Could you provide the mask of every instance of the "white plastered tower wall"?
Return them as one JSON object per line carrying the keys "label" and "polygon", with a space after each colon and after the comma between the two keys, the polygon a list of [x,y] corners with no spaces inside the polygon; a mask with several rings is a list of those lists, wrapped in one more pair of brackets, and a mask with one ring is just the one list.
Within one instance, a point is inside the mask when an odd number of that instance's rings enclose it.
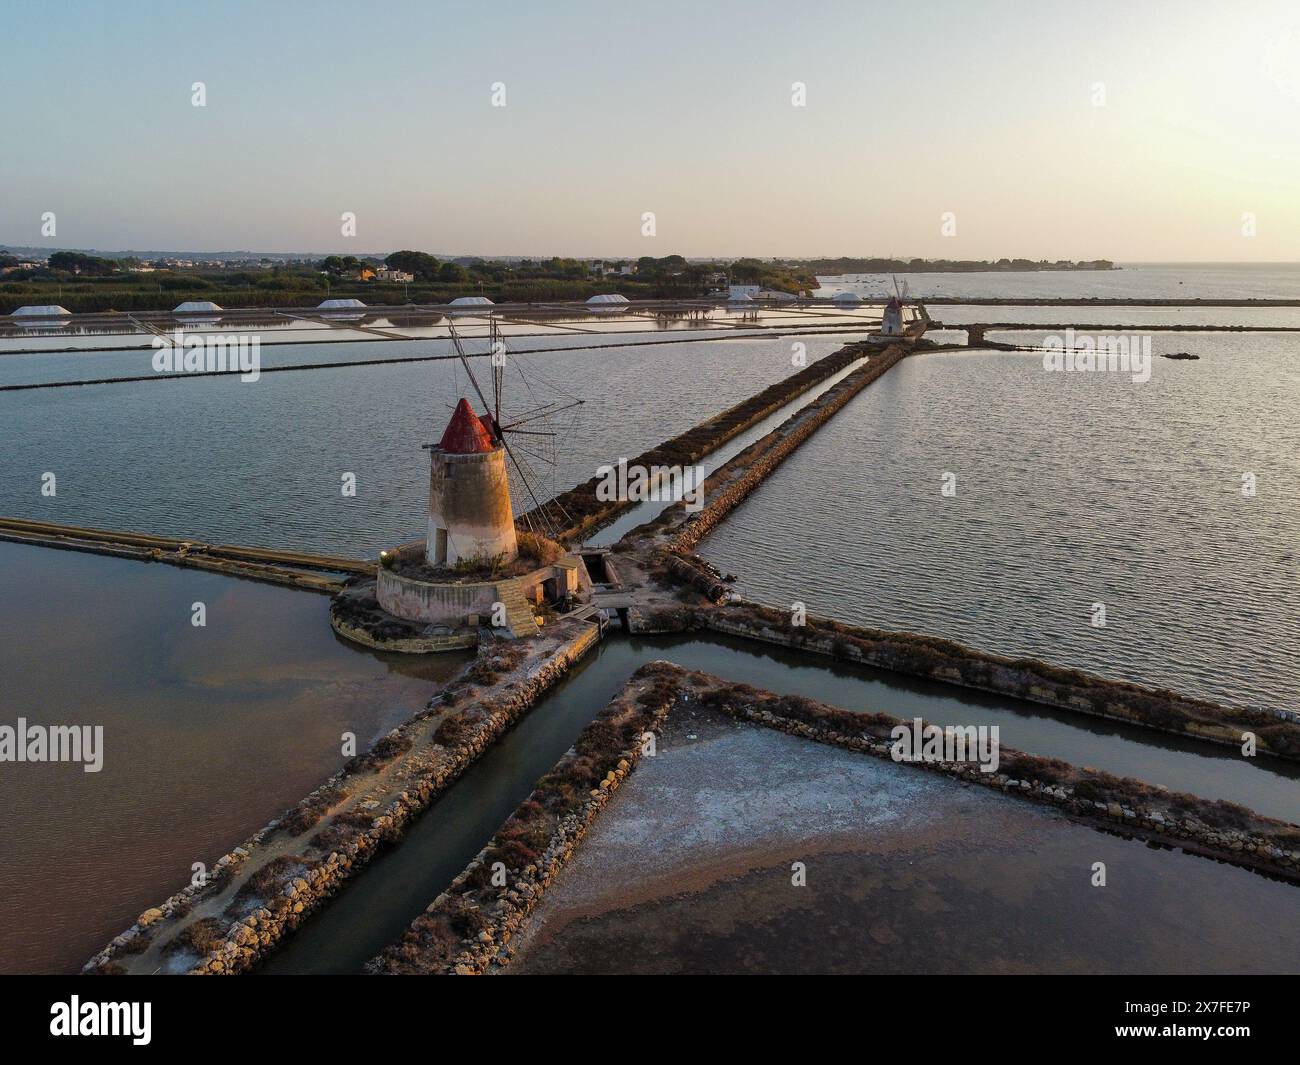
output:
{"label": "white plastered tower wall", "polygon": [[456,454],[436,447],[430,450],[431,463],[426,558],[431,564],[451,566],[463,561],[512,561],[518,556],[518,548],[510,496],[504,448],[499,445],[488,451]]}
{"label": "white plastered tower wall", "polygon": [[881,334],[892,336],[900,336],[904,333],[903,310],[901,303],[896,300],[891,300],[883,310]]}

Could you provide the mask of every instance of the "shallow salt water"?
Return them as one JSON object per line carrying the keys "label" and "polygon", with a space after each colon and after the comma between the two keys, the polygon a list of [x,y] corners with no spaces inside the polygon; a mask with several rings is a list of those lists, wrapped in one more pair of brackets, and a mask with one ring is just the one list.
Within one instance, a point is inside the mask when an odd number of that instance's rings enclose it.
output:
{"label": "shallow salt water", "polygon": [[1300,328],[1300,307],[1097,306],[975,305],[946,304],[931,306],[932,318],[955,328],[972,323],[992,323],[1072,325],[1081,329],[1087,325],[1160,326],[1211,326],[1220,327],[1249,326],[1253,329],[1273,327]]}
{"label": "shallow salt water", "polygon": [[[137,916],[189,882],[195,861],[208,865],[307,794],[344,763],[341,734],[353,732],[358,751],[425,706],[439,684],[465,664],[466,653],[423,657],[375,654],[340,640],[329,627],[327,597],[187,569],[0,542],[0,725],[95,725],[103,728],[103,768],[87,774],[79,763],[8,763],[0,767],[4,804],[0,835],[0,972],[72,972]],[[193,603],[206,604],[206,626],[191,625]]]}
{"label": "shallow salt water", "polygon": [[[231,379],[195,379],[0,393],[0,421],[7,445],[0,455],[0,515],[248,545],[370,555],[423,533],[427,508],[428,457],[420,447],[439,438],[457,398],[470,388],[458,363],[440,362],[339,368],[265,375],[250,384]],[[515,438],[522,458],[533,467],[536,494],[544,499],[592,477],[599,465],[641,452],[791,374],[792,343],[803,342],[809,362],[838,350],[846,341],[840,336],[774,336],[755,339],[554,351],[519,357],[532,387],[508,378],[509,412],[577,397],[584,405],[532,426],[558,436]],[[379,343],[274,350],[271,358],[293,362],[373,357],[415,352],[414,346]],[[62,375],[112,359],[113,374],[148,358],[147,353],[77,356],[14,356]],[[41,495],[42,474],[57,475],[57,497]],[[342,474],[356,474],[356,496],[342,495]]]}
{"label": "shallow salt water", "polygon": [[[355,972],[393,940],[458,874],[572,743],[579,732],[623,686],[635,667],[657,658],[782,693],[798,694],[855,710],[881,710],[905,718],[916,714],[937,722],[998,724],[1002,743],[1213,797],[1243,802],[1279,817],[1296,817],[1295,770],[1272,762],[1253,767],[1223,750],[1090,717],[1036,707],[877,670],[853,668],[763,645],[711,636],[613,638],[602,643],[457,781],[457,785],[414,823],[401,846],[379,854],[343,891],[262,966],[270,974]],[[797,838],[822,805],[799,789],[810,778],[788,765],[771,771],[784,779],[781,788],[757,788],[745,810],[730,810],[725,798],[711,808],[712,823],[701,814],[701,830],[664,844],[666,852],[689,846],[691,837],[724,835],[719,818],[735,823],[790,818],[765,833]],[[871,758],[853,762],[859,785],[868,788],[886,768]],[[1209,897],[1228,907],[1235,881],[1210,878],[1204,885]],[[934,787],[930,774],[913,773],[892,791],[899,795]],[[1268,904],[1290,921],[1290,910],[1278,909],[1288,896],[1280,895]],[[865,795],[843,806],[860,810],[875,800]],[[833,808],[822,824],[845,827]],[[725,793],[725,773],[718,773],[715,794]],[[923,821],[912,806],[909,829]],[[763,772],[752,765],[745,774]]]}
{"label": "shallow salt water", "polygon": [[[1279,334],[1226,336],[1156,335],[1152,350],[1201,353],[1199,362],[1153,361],[1151,379],[1143,385],[1120,373],[1048,373],[1039,354],[978,351],[916,355],[899,364],[806,443],[701,544],[701,553],[722,569],[739,575],[739,593],[781,608],[802,601],[810,612],[853,623],[946,636],[990,652],[1023,655],[1232,703],[1300,709],[1300,608],[1300,421],[1300,339]],[[1243,473],[1255,474],[1256,496],[1243,496]],[[944,496],[945,473],[955,475],[956,495]],[[1097,603],[1105,606],[1105,627],[1093,627]]]}
{"label": "shallow salt water", "polygon": [[[1280,334],[1219,337],[1185,333],[1155,339],[1156,350],[1202,351],[1200,363],[1158,363],[1147,386],[1058,374],[1048,387],[1036,356],[979,352],[918,356],[901,363],[809,441],[702,545],[704,553],[741,576],[744,593],[778,604],[801,598],[815,614],[949,635],[992,650],[1026,650],[1052,660],[1233,701],[1296,706],[1296,455],[1297,341]],[[40,789],[22,798],[6,853],[8,871],[48,865],[48,874],[6,889],[7,957],[71,967],[184,880],[188,852],[208,860],[324,779],[335,755],[302,757],[303,745],[361,718],[374,735],[423,701],[433,682],[400,676],[358,651],[331,649],[322,598],[160,567],[0,544],[0,626],[8,630],[3,673],[24,679],[3,704],[7,718],[44,709],[41,691],[63,706],[89,706],[180,754],[169,764],[192,775],[195,792],[150,765],[120,794],[108,791],[90,819],[129,861],[95,851],[79,829],[58,837],[82,848],[71,857],[31,848],[86,792],[80,777],[45,806]],[[421,530],[429,429],[458,383],[453,368],[417,364],[270,375],[256,386],[203,380],[0,394],[0,513],[245,543],[370,552]],[[637,662],[663,654],[846,705],[1003,722],[1004,742],[1293,817],[1294,777],[1102,723],[884,682],[866,686],[773,657],[690,643],[613,641],[571,686],[507,738],[390,854],[306,928],[271,971],[353,971],[401,930],[478,848]],[[560,489],[591,475],[595,465],[656,443],[788,374],[791,336],[549,354],[539,366],[589,403],[567,437]],[[214,652],[186,651],[164,619],[199,597],[185,580],[206,581],[204,595],[260,622],[224,631]],[[128,373],[141,352],[88,356],[24,356],[0,361],[0,371],[78,376],[84,364]],[[381,342],[280,349],[267,358],[313,362],[389,355],[410,348]],[[120,837],[159,790],[180,795],[166,823]],[[1172,913],[1181,866],[1161,860],[1148,892]],[[1260,477],[1254,512],[1234,509],[1244,463]],[[1236,881],[1202,883],[1202,896],[1226,906],[1239,895]],[[88,897],[106,903],[89,932],[68,907]],[[80,573],[105,617],[52,575]],[[937,510],[941,471],[958,472],[959,495]],[[806,337],[810,359],[840,348],[844,337]],[[1197,912],[1168,918],[1171,936],[1196,935]],[[358,498],[339,497],[339,469],[358,471]],[[1088,626],[1088,608],[1100,596],[1110,611],[1105,630]],[[59,470],[59,496],[39,496],[40,472]],[[242,792],[223,789],[227,772],[247,774]],[[197,701],[217,717],[177,714]],[[1023,841],[1068,859],[1031,832]],[[31,905],[64,906],[32,919]]]}
{"label": "shallow salt water", "polygon": [[[1042,808],[934,775],[778,733],[705,715],[669,722],[656,758],[645,758],[600,815],[525,927],[521,952],[506,973],[912,973],[1296,972],[1300,906],[1293,887],[1215,862],[1106,835]],[[1106,863],[1106,887],[1091,884],[1094,862]],[[795,862],[802,866],[803,885],[793,883]]]}
{"label": "shallow salt water", "polygon": [[892,291],[893,277],[915,297],[999,298],[1226,299],[1300,299],[1300,263],[1121,263],[1118,269],[1107,271],[943,272],[820,276],[821,293],[831,295],[838,291],[851,291],[867,297]]}

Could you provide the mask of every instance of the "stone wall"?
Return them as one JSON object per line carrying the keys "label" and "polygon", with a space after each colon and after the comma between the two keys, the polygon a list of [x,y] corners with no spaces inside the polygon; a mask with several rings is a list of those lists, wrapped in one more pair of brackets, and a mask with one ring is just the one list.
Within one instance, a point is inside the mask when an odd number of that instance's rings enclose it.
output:
{"label": "stone wall", "polygon": [[896,672],[1158,730],[1216,744],[1241,748],[1244,732],[1254,734],[1258,752],[1289,760],[1300,760],[1300,723],[1268,711],[1230,707],[1122,681],[1116,681],[1030,659],[1013,659],[982,652],[947,639],[856,627],[809,616],[804,626],[793,626],[787,613],[749,603],[731,603],[721,607],[681,607],[631,612],[631,631],[644,634],[680,632],[703,629]]}
{"label": "stone wall", "polygon": [[[650,468],[656,466],[691,465],[769,416],[780,408],[862,357],[864,353],[862,345],[850,344],[677,436],[631,459],[629,464]],[[599,477],[593,478],[561,494],[535,511],[543,520],[556,503],[572,518],[571,524],[555,537],[562,542],[571,543],[582,539],[604,526],[633,505],[632,501],[599,501],[596,494]],[[531,515],[523,515],[518,524],[525,525]]]}
{"label": "stone wall", "polygon": [[341,619],[331,609],[330,618],[331,628],[341,636],[352,641],[375,650],[408,654],[424,654],[473,649],[479,642],[479,629],[467,631],[403,638],[377,639],[362,628]]}
{"label": "stone wall", "polygon": [[[509,872],[508,883],[499,887],[482,886],[494,860],[552,800],[542,783],[590,755],[590,745],[608,734],[607,724],[639,699],[643,716],[636,727],[658,732],[684,690],[689,688],[691,705],[806,739],[892,760],[890,730],[904,722],[889,715],[853,712],[796,697],[778,695],[660,661],[640,668],[554,769],[471,862],[396,942],[366,966],[370,973],[474,975],[496,972],[510,963],[515,937],[616,791],[640,762],[642,744],[607,745],[599,761],[599,784],[553,814],[553,828],[538,859]],[[1147,839],[1300,883],[1300,828],[1231,804],[1171,793],[1144,783],[1001,747],[1001,762],[1015,771],[985,774],[973,763],[933,761],[907,764],[1055,807],[1102,830]]]}
{"label": "stone wall", "polygon": [[[582,561],[574,555],[564,555],[554,563],[543,565],[519,576],[476,582],[465,581],[454,583],[422,580],[402,574],[382,565],[377,567],[375,595],[379,606],[391,616],[418,623],[443,624],[455,628],[466,626],[470,617],[477,617],[477,625],[490,625],[493,605],[514,599],[511,589],[515,589],[528,601],[537,602],[546,581],[554,580],[558,597],[568,594],[579,595],[592,587]],[[411,545],[404,545],[393,554],[410,558]]]}
{"label": "stone wall", "polygon": [[376,596],[382,609],[388,613],[406,620],[459,627],[465,625],[467,616],[476,615],[483,619],[490,618],[493,604],[501,600],[497,581],[451,584],[426,582],[403,576],[381,566],[377,574]]}
{"label": "stone wall", "polygon": [[[573,749],[550,771],[486,846],[410,926],[404,936],[366,966],[371,974],[481,974],[508,963],[512,938],[573,853],[589,827],[642,757],[641,735],[659,730],[679,694],[682,669],[665,662],[655,662],[637,669],[622,690],[578,738]],[[537,858],[508,873],[508,883],[499,888],[479,884],[498,854],[540,822],[550,825],[549,837]],[[567,801],[557,802],[575,773],[584,777],[594,786]]]}
{"label": "stone wall", "polygon": [[[743,472],[716,492],[709,494],[709,501],[703,510],[688,520],[682,522],[681,529],[667,544],[668,550],[681,553],[690,551],[743,500],[750,494],[795,450],[857,395],[913,350],[905,344],[889,345],[873,356],[867,365],[851,374],[781,426],[732,460],[709,481],[728,476],[733,469],[743,468]],[[670,517],[685,518],[684,505],[680,503],[669,509]]]}
{"label": "stone wall", "polygon": [[[578,622],[572,635],[559,647],[541,654],[536,665],[525,659],[523,680],[508,675],[475,692],[475,699],[464,708],[486,711],[468,727],[466,737],[432,757],[422,750],[404,790],[336,846],[314,858],[284,865],[250,914],[230,920],[222,940],[188,969],[191,975],[232,974],[248,971],[336,891],[383,846],[401,838],[412,819],[441,793],[600,640],[596,627]],[[83,972],[108,973],[123,972],[163,923],[179,934],[193,907],[224,892],[234,878],[299,811],[328,806],[331,796],[346,786],[353,769],[344,768],[315,790],[284,818],[273,821],[217,862],[204,887],[189,886],[139,916],[138,921],[85,964]],[[427,712],[390,733],[386,741],[397,747],[429,716]]]}
{"label": "stone wall", "polygon": [[[1004,747],[1000,748],[1000,764],[1013,766],[1013,772],[984,773],[972,762],[920,761],[906,764],[998,790],[1019,797],[1050,804],[1106,829],[1181,846],[1187,850],[1300,883],[1300,827],[1260,815],[1236,804],[1172,792],[1137,781]],[[783,696],[716,679],[713,695],[705,704],[738,719],[749,721],[812,740],[892,760],[890,729],[911,724],[884,714],[866,714],[840,709],[797,697]]]}

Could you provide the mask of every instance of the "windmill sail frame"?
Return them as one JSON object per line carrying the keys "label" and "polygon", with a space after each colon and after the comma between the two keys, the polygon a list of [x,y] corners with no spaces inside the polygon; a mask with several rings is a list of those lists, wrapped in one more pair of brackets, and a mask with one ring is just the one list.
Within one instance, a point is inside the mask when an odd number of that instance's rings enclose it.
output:
{"label": "windmill sail frame", "polygon": [[[513,446],[506,436],[517,434],[554,439],[559,434],[542,430],[518,428],[583,405],[584,400],[570,396],[568,402],[550,402],[523,412],[506,424],[502,424],[502,405],[505,389],[505,344],[495,315],[488,315],[492,398],[490,402],[474,371],[454,323],[448,323],[449,334],[460,362],[490,422],[493,443],[502,446],[515,475],[532,504],[532,508],[516,515],[530,530],[551,537],[572,520],[556,498],[542,499],[533,483],[537,479],[531,466],[521,457],[521,453],[545,464],[554,465],[554,461],[518,445]],[[516,363],[521,380],[532,391],[522,367]],[[551,510],[559,512],[553,518]]]}

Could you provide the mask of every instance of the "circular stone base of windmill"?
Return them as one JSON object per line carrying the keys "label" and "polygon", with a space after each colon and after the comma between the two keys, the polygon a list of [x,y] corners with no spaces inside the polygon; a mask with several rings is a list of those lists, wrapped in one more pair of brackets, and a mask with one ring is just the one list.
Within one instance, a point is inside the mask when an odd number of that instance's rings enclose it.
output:
{"label": "circular stone base of windmill", "polygon": [[424,654],[474,648],[479,643],[480,629],[476,626],[410,620],[389,613],[382,608],[377,597],[377,578],[356,578],[334,597],[330,607],[330,624],[335,632],[349,640],[372,649],[407,654]]}
{"label": "circular stone base of windmill", "polygon": [[590,599],[591,582],[581,558],[567,554],[554,542],[536,535],[520,534],[520,556],[507,565],[436,567],[426,562],[424,541],[417,541],[383,553],[374,578],[355,579],[331,603],[331,626],[342,636],[371,648],[406,653],[426,653],[474,647],[484,629],[515,638],[535,635],[558,610]]}

